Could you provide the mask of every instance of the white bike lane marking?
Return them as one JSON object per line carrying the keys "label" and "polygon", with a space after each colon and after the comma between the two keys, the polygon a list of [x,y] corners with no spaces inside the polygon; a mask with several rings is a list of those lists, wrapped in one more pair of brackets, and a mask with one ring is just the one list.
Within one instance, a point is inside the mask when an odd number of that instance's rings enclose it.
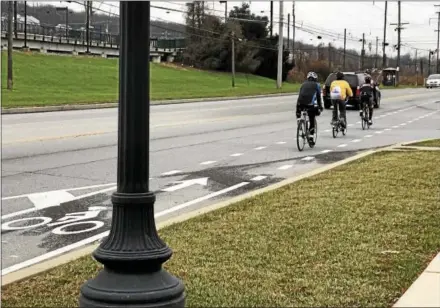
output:
{"label": "white bike lane marking", "polygon": [[[105,237],[109,234],[109,230],[77,242],[52,251],[48,253],[39,256],[17,264],[13,265],[2,270],[1,273],[2,276],[30,266],[41,262],[60,255],[94,242],[101,239]],[[227,193],[233,191],[250,184],[250,182],[242,182],[237,184],[221,190],[173,207],[162,211],[155,214],[155,219],[172,213],[177,212],[188,207],[196,204]],[[70,213],[74,214],[78,215],[78,213]],[[66,220],[68,218],[61,218]],[[84,212],[81,212],[83,216]]]}

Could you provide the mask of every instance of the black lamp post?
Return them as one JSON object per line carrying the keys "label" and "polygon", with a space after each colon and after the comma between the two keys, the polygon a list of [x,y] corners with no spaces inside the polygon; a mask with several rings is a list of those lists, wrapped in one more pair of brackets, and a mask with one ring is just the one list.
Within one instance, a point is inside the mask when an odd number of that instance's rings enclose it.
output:
{"label": "black lamp post", "polygon": [[158,236],[155,224],[154,213],[155,196],[149,189],[149,112],[150,108],[149,89],[150,80],[149,75],[150,1],[120,1],[120,30],[119,95],[117,191],[112,195],[113,213],[110,233],[93,254],[96,260],[104,265],[104,269],[94,278],[88,281],[82,286],[79,301],[80,307],[184,307],[185,301],[184,285],[181,281],[164,270],[161,265],[172,256],[172,251]]}

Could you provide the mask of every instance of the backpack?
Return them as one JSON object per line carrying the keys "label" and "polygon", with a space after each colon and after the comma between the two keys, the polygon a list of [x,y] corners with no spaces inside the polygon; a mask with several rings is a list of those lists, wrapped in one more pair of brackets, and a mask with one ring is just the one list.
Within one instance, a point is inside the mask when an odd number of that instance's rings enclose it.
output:
{"label": "backpack", "polygon": [[330,93],[330,98],[333,100],[342,100],[342,92],[341,87],[337,85],[338,86],[334,86]]}

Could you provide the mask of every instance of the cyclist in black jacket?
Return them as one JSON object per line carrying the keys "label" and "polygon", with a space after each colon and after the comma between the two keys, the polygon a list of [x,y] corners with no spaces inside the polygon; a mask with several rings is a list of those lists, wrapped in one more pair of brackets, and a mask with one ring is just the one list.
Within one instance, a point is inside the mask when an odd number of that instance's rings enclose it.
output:
{"label": "cyclist in black jacket", "polygon": [[373,102],[376,98],[376,90],[375,86],[371,81],[371,77],[367,76],[366,78],[365,76],[365,83],[360,87],[361,101],[361,107],[360,116],[362,117],[363,104],[368,104],[369,110],[369,125],[372,125],[373,107],[374,102]]}
{"label": "cyclist in black jacket", "polygon": [[319,116],[323,109],[322,104],[320,83],[319,85],[318,80],[318,75],[314,72],[309,72],[307,75],[307,79],[302,85],[299,92],[296,109],[296,115],[297,119],[301,117],[301,110],[307,110],[310,121],[310,125],[309,134],[310,132],[309,141],[313,145],[315,141],[313,139],[315,127],[315,116]]}

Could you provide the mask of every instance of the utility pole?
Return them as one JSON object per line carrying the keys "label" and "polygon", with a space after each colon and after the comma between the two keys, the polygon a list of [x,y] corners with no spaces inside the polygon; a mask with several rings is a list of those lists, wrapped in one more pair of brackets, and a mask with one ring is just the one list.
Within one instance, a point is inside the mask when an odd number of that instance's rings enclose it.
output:
{"label": "utility pole", "polygon": [[272,39],[273,35],[273,1],[270,1],[270,36]]}
{"label": "utility pole", "polygon": [[8,4],[8,62],[7,83],[7,88],[8,90],[12,90],[13,86],[13,69],[12,65],[13,65],[12,59],[12,55],[13,41],[12,37],[13,27],[12,23],[13,13],[13,5],[12,1],[9,1]]}
{"label": "utility pole", "polygon": [[290,13],[288,14],[287,27],[287,49],[290,50]]}
{"label": "utility pole", "polygon": [[295,24],[296,20],[295,13],[295,1],[291,1],[293,2],[292,9],[292,52],[293,58],[294,60],[295,50]]}
{"label": "utility pole", "polygon": [[24,1],[24,49],[27,50],[27,1]]}
{"label": "utility pole", "polygon": [[344,42],[343,57],[343,69],[345,72],[346,68],[346,27],[344,30]]}
{"label": "utility pole", "polygon": [[332,59],[331,55],[332,57],[331,50],[331,43],[328,43],[328,60],[329,70],[331,73],[332,67]]}
{"label": "utility pole", "polygon": [[18,12],[18,5],[17,1],[14,1],[14,32],[15,38],[16,40],[18,35],[17,30],[18,32],[17,28],[17,24],[18,20],[17,16]]}
{"label": "utility pole", "polygon": [[221,1],[219,2],[225,5],[225,24],[227,20],[227,1]]}
{"label": "utility pole", "polygon": [[86,54],[89,54],[89,40],[90,36],[89,32],[90,20],[90,16],[89,1],[86,1]]}
{"label": "utility pole", "polygon": [[378,64],[378,43],[379,39],[380,38],[376,37],[376,47],[375,62],[375,68],[377,68]]}
{"label": "utility pole", "polygon": [[386,38],[387,20],[387,11],[388,3],[389,2],[385,1],[385,5],[384,22],[384,30],[383,47],[383,55],[382,64],[382,68],[383,70],[386,66]]}
{"label": "utility pole", "polygon": [[68,40],[69,31],[68,30],[69,25],[68,27],[69,22],[68,24],[68,19],[69,11],[67,6],[66,9],[66,40]]}
{"label": "utility pole", "polygon": [[401,47],[401,35],[402,25],[405,25],[409,23],[401,23],[401,1],[398,1],[398,23],[396,24],[394,23],[389,25],[397,25],[396,31],[397,30],[398,31],[398,35],[397,52],[398,52],[397,57],[397,62],[396,81],[396,86],[400,85],[399,84],[400,61]]}
{"label": "utility pole", "polygon": [[232,48],[232,53],[231,51],[232,59],[231,63],[232,79],[232,87],[235,87],[235,32],[232,32],[231,38]]}
{"label": "utility pole", "polygon": [[[440,48],[439,44],[440,40],[440,10],[437,12],[438,16],[438,27],[436,31],[437,33],[437,56],[436,69],[436,73],[438,74],[440,73],[439,66],[439,60]],[[440,5],[433,5],[436,7],[440,7]]]}
{"label": "utility pole", "polygon": [[417,54],[418,50],[416,48],[415,55],[415,65],[416,81],[416,88],[418,85],[418,74],[417,59]]}
{"label": "utility pole", "polygon": [[283,50],[283,1],[281,0],[279,3],[279,14],[280,18],[279,25],[279,30],[278,37],[279,35],[278,42],[278,52],[277,81],[277,88],[280,89],[282,85],[282,70]]}
{"label": "utility pole", "polygon": [[429,49],[428,60],[428,77],[431,73],[431,56],[432,56],[434,52],[430,50]]}
{"label": "utility pole", "polygon": [[360,70],[364,70],[364,64],[365,48],[365,35],[363,32],[362,38],[362,42],[361,59],[361,66]]}

